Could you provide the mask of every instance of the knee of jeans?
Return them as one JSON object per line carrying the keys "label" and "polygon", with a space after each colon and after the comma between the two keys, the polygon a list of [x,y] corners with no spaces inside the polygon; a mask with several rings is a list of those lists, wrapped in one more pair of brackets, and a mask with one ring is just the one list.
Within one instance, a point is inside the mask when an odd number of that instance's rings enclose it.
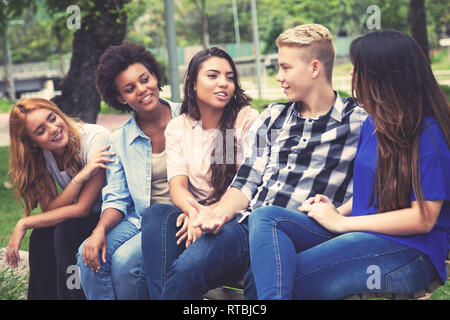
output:
{"label": "knee of jeans", "polygon": [[174,205],[164,204],[155,204],[143,210],[141,224],[142,228],[144,228],[149,225],[152,225],[154,220],[159,220],[163,217],[169,212],[174,209]]}
{"label": "knee of jeans", "polygon": [[249,232],[251,233],[258,230],[260,228],[261,224],[270,223],[272,220],[273,222],[278,215],[279,217],[279,207],[273,206],[267,206],[269,207],[265,207],[259,208],[255,210],[250,214],[248,218],[249,220]]}
{"label": "knee of jeans", "polygon": [[141,266],[143,258],[142,259],[141,242],[141,233],[138,233],[119,247],[114,253],[111,258],[111,269],[112,273],[123,273],[127,274],[130,273],[134,274],[138,272]]}
{"label": "knee of jeans", "polygon": [[167,274],[167,278],[170,278],[175,284],[177,281],[181,281],[181,283],[199,283],[200,279],[198,277],[206,276],[206,270],[204,270],[204,265],[202,262],[198,262],[202,259],[196,259],[192,257],[179,258],[174,261],[169,269]]}

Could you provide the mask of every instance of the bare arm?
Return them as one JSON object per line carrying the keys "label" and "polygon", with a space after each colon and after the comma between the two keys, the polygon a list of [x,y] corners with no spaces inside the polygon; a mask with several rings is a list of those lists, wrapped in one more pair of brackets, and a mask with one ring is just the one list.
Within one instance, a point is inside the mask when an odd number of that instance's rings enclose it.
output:
{"label": "bare arm", "polygon": [[426,214],[421,214],[417,200],[413,201],[410,208],[375,214],[360,216],[351,216],[349,217],[341,216],[331,204],[327,203],[314,203],[306,210],[310,216],[327,229],[333,232],[339,233],[343,233],[355,231],[364,231],[375,232],[390,235],[402,236],[419,234],[428,232],[432,229],[436,222],[444,201],[426,201]]}
{"label": "bare arm", "polygon": [[179,175],[170,179],[169,184],[169,188],[172,201],[175,206],[176,206],[189,216],[195,219],[197,215],[197,213],[187,200],[189,198],[195,198],[192,194],[188,189],[188,177],[183,175]]}
{"label": "bare arm", "polygon": [[212,208],[201,206],[193,200],[190,201],[191,205],[194,206],[199,213],[198,219],[194,222],[194,226],[201,228],[202,231],[209,233],[217,234],[222,228],[225,223],[234,219],[238,211],[248,208],[249,201],[242,191],[231,186],[225,193],[217,204]]}
{"label": "bare arm", "polygon": [[[11,264],[13,268],[17,267],[19,260],[19,256],[18,251],[23,238],[25,235],[27,229],[53,226],[68,219],[87,216],[89,214],[92,207],[98,197],[105,180],[105,172],[103,170],[96,173],[84,186],[76,203],[61,207],[45,212],[22,218],[17,223],[11,235],[8,245],[8,249],[6,256],[7,264]],[[46,201],[51,198],[49,193],[45,200]]]}
{"label": "bare arm", "polygon": [[106,169],[108,168],[106,164],[115,161],[109,158],[116,153],[105,151],[110,147],[109,145],[100,149],[96,155],[92,157],[89,161],[76,176],[72,178],[71,181],[58,196],[55,184],[53,180],[49,181],[50,191],[50,196],[43,199],[40,203],[42,211],[49,211],[60,207],[69,205],[76,201],[85,183],[101,169],[101,168]]}
{"label": "bare arm", "polygon": [[56,225],[68,219],[84,217],[90,214],[90,211],[93,205],[98,198],[105,181],[105,173],[103,169],[97,173],[85,184],[80,193],[76,203],[71,204],[46,211],[42,213],[36,214],[23,218],[23,224],[26,229],[47,227]]}
{"label": "bare arm", "polygon": [[[197,218],[198,214],[194,207],[188,202],[188,198],[194,198],[192,194],[188,189],[188,177],[183,175],[179,175],[171,178],[169,182],[169,188],[173,204],[180,208],[183,213],[178,217],[177,222],[177,227],[184,221],[183,227],[177,232],[176,237],[179,237],[176,244],[180,245],[185,239],[186,241],[185,246],[188,247],[200,237],[202,233],[201,229],[193,227],[193,223]],[[185,218],[184,214],[189,218]]]}

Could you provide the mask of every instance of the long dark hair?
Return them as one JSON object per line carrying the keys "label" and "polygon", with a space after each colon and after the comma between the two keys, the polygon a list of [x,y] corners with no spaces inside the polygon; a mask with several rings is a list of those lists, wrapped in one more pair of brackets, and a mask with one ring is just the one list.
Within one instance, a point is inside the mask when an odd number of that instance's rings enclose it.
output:
{"label": "long dark hair", "polygon": [[[181,107],[181,114],[185,113],[194,120],[200,120],[200,112],[197,103],[197,96],[194,89],[197,79],[199,69],[204,62],[212,57],[217,57],[222,58],[228,61],[234,74],[234,79],[235,91],[230,101],[225,108],[217,129],[222,133],[222,144],[216,140],[216,146],[226,146],[226,130],[234,128],[236,118],[241,108],[250,104],[251,98],[245,94],[239,83],[237,70],[233,60],[225,51],[217,47],[213,47],[199,52],[193,56],[188,66],[185,78],[184,93],[184,100]],[[227,164],[225,151],[223,153],[223,158],[218,161],[216,154],[216,148],[214,148],[211,157],[211,177],[209,183],[213,190],[212,196],[209,200],[213,202],[218,201],[228,187],[235,175],[237,170],[236,163],[236,153],[237,148],[235,138],[234,139],[234,162],[231,164]]]}
{"label": "long dark hair", "polygon": [[419,204],[421,213],[425,215],[424,198],[420,185],[419,150],[419,142],[421,127],[426,116],[434,117],[438,123],[448,144],[450,140],[450,107],[433,74],[430,65],[421,49],[415,40],[401,32],[393,30],[371,32],[354,40],[350,47],[350,58],[354,66],[352,95],[358,100],[374,120],[378,144],[378,152],[376,176],[374,183],[374,193],[371,200],[376,199],[378,212],[384,212],[410,207],[411,185]]}

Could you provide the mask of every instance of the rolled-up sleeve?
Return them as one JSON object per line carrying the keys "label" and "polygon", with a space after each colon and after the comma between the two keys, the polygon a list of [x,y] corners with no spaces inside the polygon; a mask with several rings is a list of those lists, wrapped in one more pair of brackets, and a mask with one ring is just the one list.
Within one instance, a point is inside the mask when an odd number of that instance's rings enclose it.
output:
{"label": "rolled-up sleeve", "polygon": [[116,209],[120,211],[126,216],[129,207],[132,202],[132,198],[129,191],[125,174],[123,166],[121,160],[120,155],[117,151],[113,143],[111,143],[111,151],[116,153],[116,155],[112,157],[115,161],[112,163],[108,164],[109,169],[106,172],[107,183],[102,192],[103,201],[102,206],[102,213],[105,209],[112,208]]}

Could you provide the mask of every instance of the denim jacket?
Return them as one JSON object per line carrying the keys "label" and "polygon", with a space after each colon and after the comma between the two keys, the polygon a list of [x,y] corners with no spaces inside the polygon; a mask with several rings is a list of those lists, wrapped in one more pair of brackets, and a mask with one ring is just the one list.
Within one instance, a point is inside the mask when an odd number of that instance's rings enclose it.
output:
{"label": "denim jacket", "polygon": [[[141,220],[143,210],[150,206],[152,174],[152,148],[150,138],[141,130],[136,121],[136,113],[133,113],[131,118],[112,133],[111,138],[111,146],[110,151],[115,152],[115,162],[108,165],[109,169],[106,170],[107,184],[102,191],[103,202],[102,207],[102,212],[108,208],[113,208],[119,210],[124,214],[124,218],[130,221],[139,229],[141,228]],[[172,117],[179,116],[181,104],[160,99],[161,102],[170,106],[172,113]]]}

